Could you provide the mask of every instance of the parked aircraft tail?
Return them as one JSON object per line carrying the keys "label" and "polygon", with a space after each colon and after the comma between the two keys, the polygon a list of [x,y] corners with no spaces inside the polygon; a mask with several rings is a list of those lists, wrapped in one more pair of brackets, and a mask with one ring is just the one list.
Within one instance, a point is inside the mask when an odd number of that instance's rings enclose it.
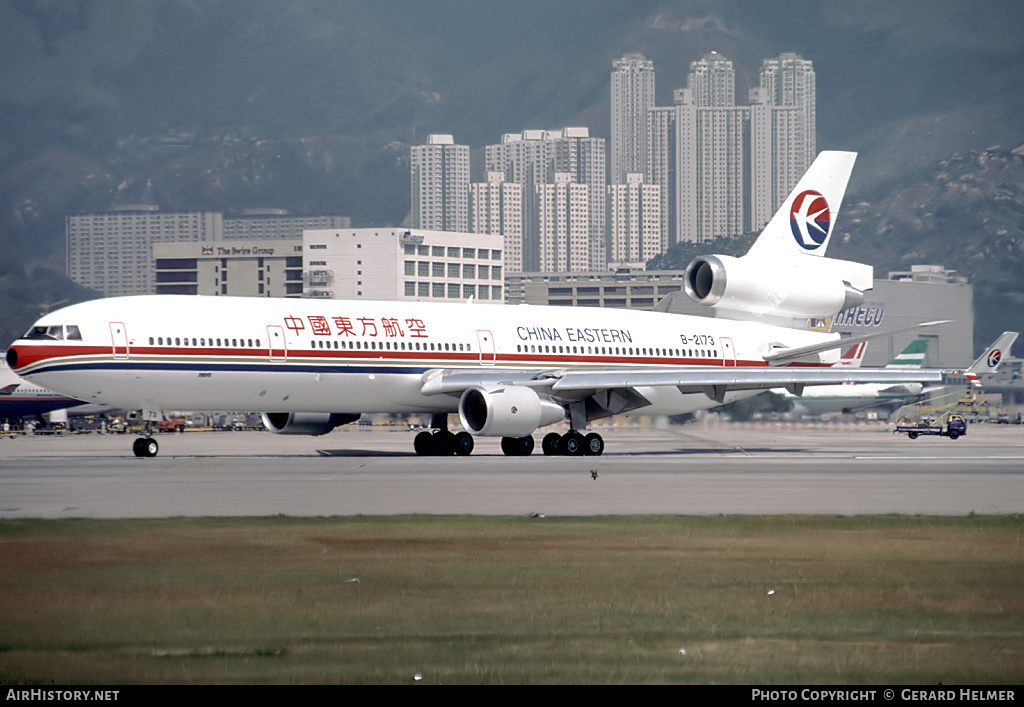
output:
{"label": "parked aircraft tail", "polygon": [[929,341],[926,339],[917,339],[913,341],[890,362],[884,367],[889,368],[920,368],[923,366]]}
{"label": "parked aircraft tail", "polygon": [[1000,335],[994,343],[988,347],[979,358],[975,360],[967,370],[970,373],[995,373],[1004,357],[1008,355],[1013,344],[1018,336],[1018,332],[1013,332],[1007,331]]}
{"label": "parked aircraft tail", "polygon": [[861,341],[853,344],[842,353],[839,361],[834,364],[835,367],[844,367],[857,368],[861,367],[868,342]]}

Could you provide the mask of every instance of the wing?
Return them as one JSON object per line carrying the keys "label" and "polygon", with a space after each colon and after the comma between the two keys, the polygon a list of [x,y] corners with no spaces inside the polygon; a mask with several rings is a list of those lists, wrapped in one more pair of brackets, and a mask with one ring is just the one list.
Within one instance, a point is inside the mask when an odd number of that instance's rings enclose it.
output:
{"label": "wing", "polygon": [[758,390],[784,388],[799,396],[807,385],[831,385],[845,383],[926,383],[954,385],[966,381],[962,372],[927,369],[835,368],[767,367],[694,367],[551,369],[539,371],[528,369],[509,369],[481,371],[453,370],[435,370],[424,374],[421,392],[425,395],[449,394],[460,395],[464,390],[476,386],[518,385],[532,388],[561,402],[579,401],[601,392],[613,391],[634,403],[615,412],[621,412],[643,406],[643,398],[638,388],[672,386],[684,393],[703,393],[713,400],[721,402],[729,391]]}

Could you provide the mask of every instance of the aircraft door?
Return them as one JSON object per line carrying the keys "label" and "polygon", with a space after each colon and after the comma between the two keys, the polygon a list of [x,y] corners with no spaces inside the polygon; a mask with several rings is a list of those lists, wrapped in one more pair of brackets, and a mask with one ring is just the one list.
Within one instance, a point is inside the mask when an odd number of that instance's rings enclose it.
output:
{"label": "aircraft door", "polygon": [[737,364],[735,347],[731,338],[727,337],[719,337],[719,341],[722,349],[721,353],[723,358],[723,365],[726,367],[735,367]]}
{"label": "aircraft door", "polygon": [[109,327],[112,344],[112,354],[115,359],[125,359],[129,357],[129,344],[125,326],[123,322],[110,322]]}
{"label": "aircraft door", "polygon": [[486,330],[478,330],[477,333],[480,356],[480,365],[494,365],[496,358],[495,346],[492,333]]}
{"label": "aircraft door", "polygon": [[284,362],[287,358],[287,346],[283,329],[280,325],[267,325],[269,361],[274,362]]}

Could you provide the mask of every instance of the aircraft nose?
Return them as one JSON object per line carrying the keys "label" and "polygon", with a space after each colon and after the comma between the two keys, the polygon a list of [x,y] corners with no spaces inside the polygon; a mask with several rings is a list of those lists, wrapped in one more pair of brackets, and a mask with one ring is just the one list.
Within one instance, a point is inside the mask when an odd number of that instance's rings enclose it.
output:
{"label": "aircraft nose", "polygon": [[14,347],[7,349],[6,356],[6,360],[8,365],[12,370],[16,368],[17,364],[18,356],[17,351]]}

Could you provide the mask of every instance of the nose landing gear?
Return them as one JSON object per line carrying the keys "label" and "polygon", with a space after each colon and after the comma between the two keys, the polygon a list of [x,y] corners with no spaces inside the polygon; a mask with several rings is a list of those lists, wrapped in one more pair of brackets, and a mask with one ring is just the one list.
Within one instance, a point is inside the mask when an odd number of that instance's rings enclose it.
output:
{"label": "nose landing gear", "polygon": [[155,439],[148,437],[140,437],[135,440],[133,444],[133,452],[136,457],[153,457],[157,456],[159,450],[159,446]]}

